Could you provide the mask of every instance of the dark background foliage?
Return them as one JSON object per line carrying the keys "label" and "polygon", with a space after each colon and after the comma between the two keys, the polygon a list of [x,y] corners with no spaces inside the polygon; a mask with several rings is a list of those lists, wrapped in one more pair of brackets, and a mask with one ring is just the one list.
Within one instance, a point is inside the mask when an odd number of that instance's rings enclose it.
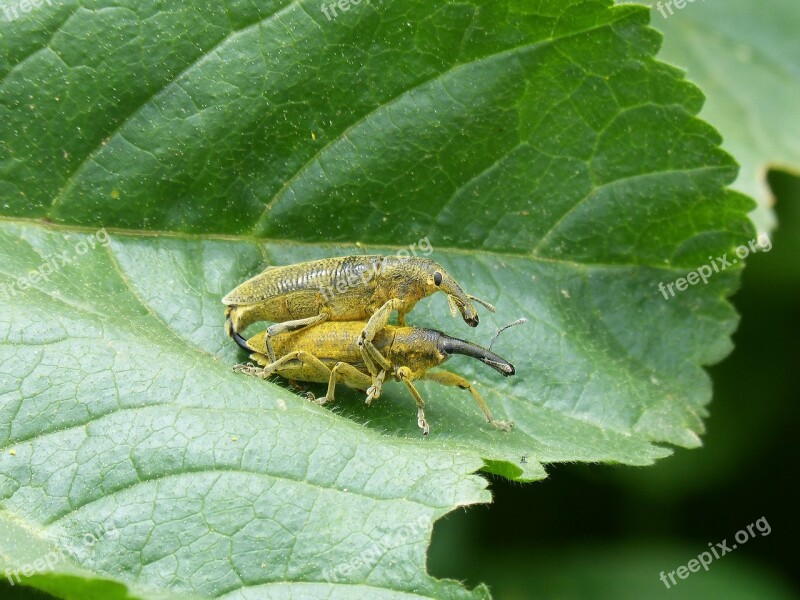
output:
{"label": "dark background foliage", "polygon": [[[723,362],[710,369],[715,389],[702,450],[676,450],[675,455],[645,469],[599,465],[560,465],[549,468],[550,478],[537,484],[520,485],[493,477],[494,504],[458,512],[438,523],[429,560],[433,575],[465,579],[469,583],[487,582],[498,599],[588,597],[592,598],[697,597],[723,589],[750,598],[770,589],[778,597],[796,597],[800,578],[796,566],[798,529],[796,476],[800,455],[796,441],[800,410],[797,380],[800,343],[800,178],[774,170],[768,179],[777,199],[776,210],[780,225],[772,237],[773,251],[752,258],[744,272],[742,287],[733,299],[742,320],[734,338],[736,350]],[[771,524],[771,534],[751,541],[668,591],[657,577],[696,557],[711,542],[719,542],[762,516]],[[766,585],[752,592],[747,575]]]}

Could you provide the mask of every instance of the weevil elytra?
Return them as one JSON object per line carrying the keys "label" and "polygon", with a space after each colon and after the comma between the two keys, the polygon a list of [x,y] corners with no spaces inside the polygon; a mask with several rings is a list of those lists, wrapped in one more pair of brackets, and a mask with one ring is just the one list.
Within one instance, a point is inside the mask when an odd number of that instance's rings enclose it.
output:
{"label": "weevil elytra", "polygon": [[484,414],[488,422],[499,429],[510,431],[511,423],[494,419],[486,403],[474,386],[464,378],[453,373],[441,371],[432,373],[427,371],[445,362],[453,353],[470,356],[488,365],[505,376],[515,375],[514,366],[498,355],[471,342],[451,337],[436,330],[411,327],[384,326],[375,334],[374,343],[390,364],[389,369],[374,376],[363,361],[359,339],[364,326],[364,322],[339,322],[329,321],[297,332],[280,334],[273,337],[272,341],[277,360],[271,361],[266,355],[266,332],[261,332],[246,341],[254,351],[250,357],[262,366],[242,365],[235,367],[237,371],[265,378],[276,374],[293,381],[328,383],[326,395],[315,401],[320,404],[333,401],[336,383],[343,383],[349,387],[367,391],[367,405],[380,395],[385,373],[406,384],[418,407],[418,423],[426,436],[430,432],[424,413],[424,401],[412,382],[423,379],[468,390]]}
{"label": "weevil elytra", "polygon": [[464,321],[473,327],[478,326],[479,318],[473,302],[481,304],[493,312],[491,305],[465,293],[458,283],[437,263],[427,258],[371,255],[323,259],[279,267],[271,267],[238,286],[222,299],[226,307],[226,331],[244,350],[251,351],[240,332],[252,322],[271,321],[275,323],[266,329],[265,353],[273,363],[276,356],[270,340],[277,335],[306,328],[327,321],[366,321],[361,332],[362,355],[371,373],[376,375],[378,368],[388,369],[388,361],[376,350],[372,341],[377,332],[384,327],[394,309],[398,312],[398,323],[403,327],[405,316],[420,299],[439,291],[446,293],[453,314],[459,311]]}

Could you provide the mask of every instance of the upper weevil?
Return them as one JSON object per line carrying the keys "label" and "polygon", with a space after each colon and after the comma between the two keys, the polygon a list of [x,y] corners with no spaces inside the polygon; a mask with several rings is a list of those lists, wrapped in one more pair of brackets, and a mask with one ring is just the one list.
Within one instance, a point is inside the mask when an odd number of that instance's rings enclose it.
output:
{"label": "upper weevil", "polygon": [[419,300],[438,291],[447,294],[452,313],[459,311],[466,323],[473,327],[478,326],[479,318],[473,302],[477,302],[494,311],[491,305],[465,293],[453,277],[437,263],[427,258],[373,255],[365,255],[323,259],[279,267],[270,267],[237,287],[221,300],[226,306],[226,331],[244,350],[251,351],[241,333],[250,323],[264,320],[276,322],[266,330],[266,348],[269,359],[274,362],[275,356],[269,338],[278,334],[298,330],[326,321],[367,321],[360,342],[368,364],[376,363],[375,368],[387,368],[388,362],[373,346],[372,341],[377,331],[386,324],[393,310],[398,310],[398,323],[403,326],[405,316]]}

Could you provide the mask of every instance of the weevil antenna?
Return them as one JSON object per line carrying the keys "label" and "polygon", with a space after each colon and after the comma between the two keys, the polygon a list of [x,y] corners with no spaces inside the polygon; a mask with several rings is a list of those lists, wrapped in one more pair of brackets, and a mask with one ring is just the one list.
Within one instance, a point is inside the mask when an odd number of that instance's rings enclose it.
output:
{"label": "weevil antenna", "polygon": [[497,312],[496,311],[495,306],[491,304],[478,298],[471,295],[466,295],[469,299],[483,306],[488,310],[493,313]]}
{"label": "weevil antenna", "polygon": [[510,323],[499,329],[493,338],[489,346],[490,351],[494,343],[502,332],[512,327],[522,324],[526,323],[528,320],[525,318],[521,318],[511,323]]}
{"label": "weevil antenna", "polygon": [[448,303],[451,314],[454,318],[458,316],[459,312],[458,304],[456,302],[453,296],[447,295]]}

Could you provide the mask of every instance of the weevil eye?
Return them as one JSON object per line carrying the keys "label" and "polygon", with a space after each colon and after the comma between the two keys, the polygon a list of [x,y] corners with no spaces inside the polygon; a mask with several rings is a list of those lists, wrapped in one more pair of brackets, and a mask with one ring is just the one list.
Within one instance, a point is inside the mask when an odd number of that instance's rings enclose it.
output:
{"label": "weevil eye", "polygon": [[438,272],[434,272],[433,276],[435,285],[438,286],[442,283],[442,275],[441,273],[437,271]]}

